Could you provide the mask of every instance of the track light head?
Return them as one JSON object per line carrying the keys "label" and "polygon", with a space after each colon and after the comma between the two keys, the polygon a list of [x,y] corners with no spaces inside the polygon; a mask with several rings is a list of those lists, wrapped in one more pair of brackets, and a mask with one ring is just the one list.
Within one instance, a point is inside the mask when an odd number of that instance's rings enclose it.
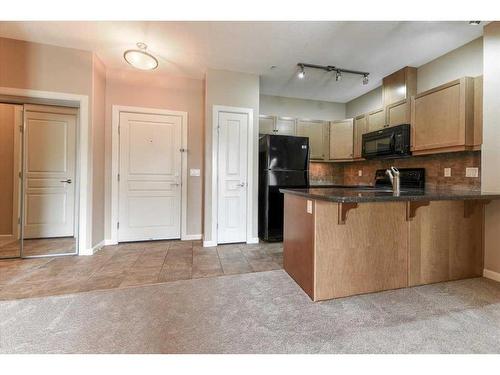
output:
{"label": "track light head", "polygon": [[340,82],[342,78],[342,74],[340,70],[336,70],[335,78],[338,83],[339,80]]}
{"label": "track light head", "polygon": [[301,79],[305,78],[305,72],[304,65],[302,64],[298,64],[299,68],[299,70],[297,76],[300,80]]}
{"label": "track light head", "polygon": [[367,85],[369,81],[368,74],[364,74],[366,75],[363,75],[363,79],[362,81],[363,85]]}

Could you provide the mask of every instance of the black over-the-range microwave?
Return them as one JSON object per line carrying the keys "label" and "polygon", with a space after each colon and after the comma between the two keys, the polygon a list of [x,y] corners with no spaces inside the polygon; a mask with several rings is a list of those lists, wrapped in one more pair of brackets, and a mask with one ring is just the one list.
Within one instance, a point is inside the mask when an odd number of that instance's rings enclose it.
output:
{"label": "black over-the-range microwave", "polygon": [[409,124],[404,124],[368,133],[362,135],[362,157],[367,159],[380,158],[395,158],[409,156],[411,155],[410,146],[410,136],[411,130]]}

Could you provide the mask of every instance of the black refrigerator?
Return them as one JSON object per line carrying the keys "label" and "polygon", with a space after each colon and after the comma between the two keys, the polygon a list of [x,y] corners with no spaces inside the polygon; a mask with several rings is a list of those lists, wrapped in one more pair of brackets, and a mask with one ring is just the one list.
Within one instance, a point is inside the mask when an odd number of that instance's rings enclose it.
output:
{"label": "black refrigerator", "polygon": [[309,140],[305,137],[301,137],[278,135],[261,135],[259,139],[259,165],[258,216],[259,220],[258,225],[259,238],[265,241],[283,241],[284,195],[279,192],[279,188],[307,188],[309,184],[308,168],[309,164]]}

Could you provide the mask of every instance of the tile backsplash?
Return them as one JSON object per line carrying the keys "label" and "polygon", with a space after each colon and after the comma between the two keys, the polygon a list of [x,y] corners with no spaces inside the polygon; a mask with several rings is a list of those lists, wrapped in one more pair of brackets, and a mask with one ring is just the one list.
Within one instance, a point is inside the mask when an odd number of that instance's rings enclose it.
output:
{"label": "tile backsplash", "polygon": [[311,162],[309,168],[310,184],[343,184],[344,176],[344,168],[343,163],[316,162],[315,162]]}
{"label": "tile backsplash", "polygon": [[[480,172],[481,162],[481,151],[472,151],[470,152],[462,152],[446,153],[423,156],[417,156],[408,158],[385,160],[375,160],[340,163],[311,163],[310,168],[310,175],[311,183],[327,181],[335,184],[356,185],[373,183],[374,176],[377,169],[385,169],[393,165],[399,168],[426,168],[426,187],[430,188],[443,187],[449,187],[458,189],[477,190],[481,188]],[[466,177],[466,168],[478,168],[478,177]],[[451,177],[444,177],[444,168],[451,168]],[[360,170],[363,176],[358,176]]]}

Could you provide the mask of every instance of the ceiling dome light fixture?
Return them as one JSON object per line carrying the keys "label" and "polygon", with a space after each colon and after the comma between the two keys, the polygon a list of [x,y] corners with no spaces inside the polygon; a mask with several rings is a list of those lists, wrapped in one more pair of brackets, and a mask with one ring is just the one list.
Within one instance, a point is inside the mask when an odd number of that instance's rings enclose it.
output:
{"label": "ceiling dome light fixture", "polygon": [[298,78],[301,79],[305,78],[305,72],[304,65],[302,64],[297,65],[299,66],[299,71],[297,75]]}
{"label": "ceiling dome light fixture", "polygon": [[155,70],[158,66],[158,60],[154,56],[147,52],[147,44],[140,42],[136,44],[138,49],[131,49],[124,52],[124,58],[127,63],[136,68],[142,70]]}

